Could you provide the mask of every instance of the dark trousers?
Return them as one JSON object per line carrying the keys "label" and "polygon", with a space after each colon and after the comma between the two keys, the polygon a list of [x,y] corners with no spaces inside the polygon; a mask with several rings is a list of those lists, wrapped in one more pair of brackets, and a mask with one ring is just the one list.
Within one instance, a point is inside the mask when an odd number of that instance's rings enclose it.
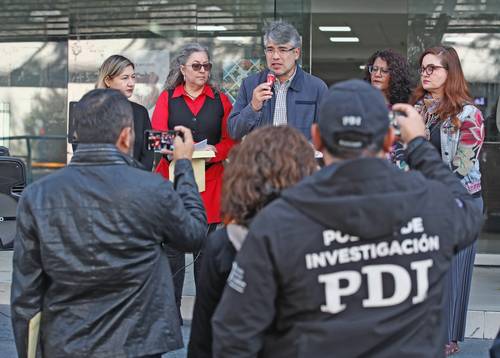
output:
{"label": "dark trousers", "polygon": [[[175,298],[179,316],[181,323],[182,323],[181,311],[180,310],[183,288],[186,267],[185,258],[185,253],[167,245],[166,247],[166,251],[173,278]],[[202,250],[193,253],[193,268],[195,284],[197,288],[197,278],[201,268]],[[216,229],[218,224],[209,224],[207,230],[207,236]]]}
{"label": "dark trousers", "polygon": [[[474,262],[476,251],[477,239],[470,245],[462,249],[453,257],[449,271],[446,277],[448,290],[445,311],[448,328],[448,342],[458,342],[464,340],[466,322],[466,318],[469,300]],[[483,199],[479,197],[473,200],[478,207],[483,208]]]}

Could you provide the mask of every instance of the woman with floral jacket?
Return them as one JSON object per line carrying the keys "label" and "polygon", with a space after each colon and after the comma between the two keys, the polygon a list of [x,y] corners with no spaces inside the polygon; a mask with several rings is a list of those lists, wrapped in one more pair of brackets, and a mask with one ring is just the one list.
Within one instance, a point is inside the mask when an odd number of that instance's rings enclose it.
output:
{"label": "woman with floral jacket", "polygon": [[[479,168],[479,156],[484,138],[483,117],[479,109],[471,104],[472,100],[464,77],[459,58],[455,50],[451,47],[438,46],[426,50],[420,57],[420,70],[421,80],[412,97],[412,102],[425,120],[427,139],[434,145],[441,154],[443,160],[458,177],[469,193],[476,198],[477,205],[482,207],[483,203],[481,193],[481,176]],[[453,259],[449,275],[449,294],[448,305],[445,307],[449,322],[448,335],[448,343],[445,348],[446,354],[450,355],[459,351],[458,342],[464,339],[465,324],[476,245],[476,241],[474,244],[458,252]]]}

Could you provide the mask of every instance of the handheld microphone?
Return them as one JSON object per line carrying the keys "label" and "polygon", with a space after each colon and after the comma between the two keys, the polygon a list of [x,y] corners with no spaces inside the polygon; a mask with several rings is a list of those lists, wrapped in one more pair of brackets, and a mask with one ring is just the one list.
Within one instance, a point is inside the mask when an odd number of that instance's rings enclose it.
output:
{"label": "handheld microphone", "polygon": [[[266,83],[271,87],[271,91],[273,90],[275,81],[276,80],[276,76],[273,71],[269,71],[267,75]],[[265,100],[263,104],[264,105],[265,105],[269,102],[270,102],[269,100]]]}
{"label": "handheld microphone", "polygon": [[273,71],[270,71],[267,75],[267,81],[266,81],[268,85],[272,88],[276,79],[276,76]]}

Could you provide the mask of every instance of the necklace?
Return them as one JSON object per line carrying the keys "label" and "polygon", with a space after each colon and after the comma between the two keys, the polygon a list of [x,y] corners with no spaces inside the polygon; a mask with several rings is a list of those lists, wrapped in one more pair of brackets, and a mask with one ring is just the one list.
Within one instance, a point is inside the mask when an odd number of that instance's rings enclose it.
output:
{"label": "necklace", "polygon": [[189,97],[194,100],[200,96],[201,92],[201,90],[199,94],[195,95],[191,94],[186,88],[186,86],[184,86],[185,93],[189,96],[187,97]]}
{"label": "necklace", "polygon": [[436,126],[431,129],[432,126],[438,122],[438,116],[434,114],[429,114],[429,112],[426,116],[425,121],[425,135],[428,141],[430,139],[432,132],[434,132],[436,128],[440,127],[438,126]]}
{"label": "necklace", "polygon": [[425,123],[425,135],[428,141],[430,139],[431,135],[436,129],[440,127],[440,126],[436,124],[440,121],[439,116],[435,113],[439,105],[439,99],[428,98],[424,98],[423,103],[423,111],[422,111]]}

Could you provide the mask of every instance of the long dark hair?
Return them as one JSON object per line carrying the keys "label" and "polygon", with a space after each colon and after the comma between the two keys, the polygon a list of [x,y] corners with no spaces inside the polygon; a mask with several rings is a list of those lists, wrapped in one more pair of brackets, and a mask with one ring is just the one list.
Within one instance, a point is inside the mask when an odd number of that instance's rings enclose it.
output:
{"label": "long dark hair", "polygon": [[[437,46],[425,50],[420,57],[419,62],[420,67],[424,57],[430,53],[441,58],[442,66],[448,70],[447,78],[444,84],[443,98],[440,101],[437,109],[434,113],[443,121],[450,117],[452,124],[457,131],[460,128],[461,124],[457,116],[462,110],[464,104],[472,102],[467,83],[464,76],[458,55],[453,47],[441,46]],[[427,92],[423,87],[420,81],[413,94],[411,100],[411,104],[414,104],[423,98]]]}
{"label": "long dark hair", "polygon": [[370,66],[374,63],[377,58],[381,58],[382,60],[386,61],[390,71],[389,86],[389,96],[388,100],[390,104],[401,103],[408,103],[411,91],[411,84],[409,66],[406,58],[397,52],[391,49],[384,49],[375,52],[368,60],[367,65],[365,68],[365,80],[371,83],[371,77],[367,67]]}

